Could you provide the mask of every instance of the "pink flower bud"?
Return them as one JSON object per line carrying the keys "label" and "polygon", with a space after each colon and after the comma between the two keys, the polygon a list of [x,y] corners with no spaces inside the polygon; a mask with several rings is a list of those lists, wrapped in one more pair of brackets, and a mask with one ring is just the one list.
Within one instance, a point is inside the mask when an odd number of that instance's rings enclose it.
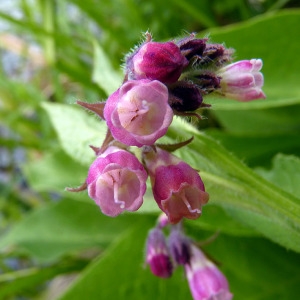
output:
{"label": "pink flower bud", "polygon": [[188,61],[182,54],[179,48],[175,43],[171,42],[160,43],[158,42],[148,42],[141,46],[136,53],[132,56],[128,58],[127,63],[127,70],[129,79],[143,79],[158,80],[164,83],[172,83],[178,80],[184,67],[188,65]]}
{"label": "pink flower bud", "polygon": [[173,272],[173,266],[170,257],[165,238],[163,232],[159,228],[154,228],[149,232],[147,240],[146,249],[146,261],[149,265],[152,273],[156,276],[164,278],[167,278],[171,276]]}
{"label": "pink flower bud", "polygon": [[147,174],[143,166],[133,154],[115,147],[109,147],[104,153],[97,157],[90,167],[86,181],[88,188],[88,194],[96,203],[104,214],[113,217],[118,215],[124,211],[136,211],[143,204],[143,196],[146,190],[146,186]]}
{"label": "pink flower bud", "polygon": [[159,81],[141,80],[134,81],[132,80],[125,83],[114,93],[107,100],[104,110],[104,117],[113,136],[117,140],[127,145],[132,146],[153,145],[156,140],[164,135],[172,121],[173,113],[171,108],[168,103],[168,90],[166,86]]}
{"label": "pink flower bud", "polygon": [[232,294],[230,293],[228,283],[226,278],[216,266],[209,260],[205,256],[195,245],[191,245],[191,256],[190,263],[185,265],[185,270],[192,296],[194,300],[232,300]]}
{"label": "pink flower bud", "polygon": [[169,225],[169,221],[167,216],[166,214],[162,212],[159,216],[157,220],[157,224],[158,228],[162,229],[163,228]]}
{"label": "pink flower bud", "polygon": [[146,152],[150,149],[145,148],[143,156],[145,162],[151,179],[153,194],[156,201],[161,210],[168,216],[170,223],[175,224],[179,222],[184,217],[191,219],[195,219],[199,217],[202,211],[201,209],[203,204],[207,203],[209,196],[205,191],[204,185],[197,171],[181,160],[168,152],[157,148],[156,154],[154,151]]}
{"label": "pink flower bud", "polygon": [[261,59],[253,59],[240,61],[229,65],[219,70],[218,74],[221,78],[220,84],[221,88],[219,92],[228,98],[243,101],[249,101],[262,98],[265,98],[265,95],[261,89],[264,83],[264,79],[263,75],[260,71],[263,63]]}

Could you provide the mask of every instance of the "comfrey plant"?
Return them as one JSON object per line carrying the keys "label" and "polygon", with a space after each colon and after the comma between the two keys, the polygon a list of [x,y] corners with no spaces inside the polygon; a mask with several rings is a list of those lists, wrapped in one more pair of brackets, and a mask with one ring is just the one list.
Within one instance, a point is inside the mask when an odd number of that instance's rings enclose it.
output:
{"label": "comfrey plant", "polygon": [[[108,129],[107,134],[101,147],[91,146],[96,156],[89,169],[85,183],[78,188],[68,188],[69,191],[77,192],[87,189],[89,195],[106,215],[114,217],[126,211],[136,211],[141,207],[146,189],[146,180],[150,178],[154,198],[159,208],[163,213],[157,224],[149,233],[146,245],[146,261],[154,275],[164,278],[170,277],[177,266],[183,265],[192,295],[195,300],[213,299],[228,300],[232,298],[226,278],[182,230],[182,219],[197,219],[202,213],[202,206],[208,202],[209,197],[198,171],[171,153],[172,151],[191,143],[192,139],[173,145],[160,144],[156,141],[165,135],[174,117],[194,116],[200,118],[197,109],[210,107],[202,101],[209,94],[215,94],[241,101],[249,101],[266,97],[261,89],[263,85],[263,76],[260,72],[263,63],[259,58],[232,63],[233,50],[227,48],[223,45],[210,43],[207,38],[199,39],[193,34],[181,39],[161,43],[153,41],[151,34],[147,33],[145,41],[125,58],[124,70],[125,74],[123,83],[118,90],[111,94],[105,102],[91,104],[79,101],[77,103],[95,113],[106,122]],[[167,242],[164,233],[166,227],[170,227],[170,235]],[[133,153],[137,153],[139,148],[139,158]]]}

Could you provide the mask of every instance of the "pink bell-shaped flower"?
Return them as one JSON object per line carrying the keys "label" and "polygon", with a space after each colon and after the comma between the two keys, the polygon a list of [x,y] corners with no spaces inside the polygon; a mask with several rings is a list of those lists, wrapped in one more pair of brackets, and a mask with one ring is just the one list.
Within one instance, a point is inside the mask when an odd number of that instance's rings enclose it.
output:
{"label": "pink bell-shaped flower", "polygon": [[209,260],[206,257],[193,243],[190,247],[191,251],[191,258],[189,263],[185,264],[185,268],[186,274],[191,292],[194,300],[232,300],[232,294],[230,293],[228,283],[226,278],[220,270]]}
{"label": "pink bell-shaped flower", "polygon": [[172,121],[173,117],[173,113],[171,108],[168,103],[168,90],[166,86],[159,81],[141,80],[132,80],[125,83],[114,93],[107,100],[104,110],[104,117],[111,132],[114,138],[124,144],[131,146],[136,146],[140,147],[144,145],[150,145],[154,144],[156,140],[164,135]]}
{"label": "pink bell-shaped flower", "polygon": [[196,219],[201,215],[202,209],[202,205],[208,203],[209,195],[205,190],[204,185],[197,171],[183,161],[168,152],[158,148],[155,150],[149,151],[150,146],[144,149],[143,156],[151,181],[154,198],[160,208],[168,217],[170,223],[175,224],[179,222],[184,217],[190,219]]}
{"label": "pink bell-shaped flower", "polygon": [[249,101],[266,97],[261,88],[264,83],[264,79],[263,75],[260,71],[263,64],[261,59],[253,59],[249,60],[244,60],[233,63],[219,70],[217,75],[221,77],[220,84],[220,88],[219,92],[228,98],[243,101]]}
{"label": "pink bell-shaped flower", "polygon": [[97,157],[90,167],[86,181],[89,195],[96,203],[104,214],[113,217],[118,215],[124,211],[136,211],[142,205],[146,187],[147,173],[143,166],[135,156],[129,152],[115,147],[109,147],[104,153]]}

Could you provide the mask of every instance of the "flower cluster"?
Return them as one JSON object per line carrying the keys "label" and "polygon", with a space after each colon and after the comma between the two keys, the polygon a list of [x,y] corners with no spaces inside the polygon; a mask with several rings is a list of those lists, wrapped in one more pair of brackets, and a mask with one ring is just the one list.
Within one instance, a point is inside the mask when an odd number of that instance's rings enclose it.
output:
{"label": "flower cluster", "polygon": [[[90,167],[86,181],[80,188],[68,190],[77,191],[87,188],[89,196],[94,200],[104,214],[115,217],[124,211],[135,211],[142,205],[144,194],[146,190],[146,178],[150,176],[154,198],[160,208],[168,217],[171,223],[176,224],[183,218],[196,219],[201,215],[202,207],[208,200],[208,195],[205,191],[204,185],[197,171],[187,164],[164,149],[164,145],[157,145],[156,141],[165,135],[175,115],[184,116],[198,116],[197,109],[208,106],[203,103],[203,99],[207,94],[216,93],[238,100],[247,101],[265,97],[261,89],[263,82],[263,75],[259,72],[263,62],[259,59],[238,62],[231,64],[233,51],[220,44],[209,43],[208,39],[198,39],[193,34],[180,40],[161,43],[153,41],[151,35],[147,33],[145,42],[125,57],[125,76],[124,81],[120,88],[110,95],[106,102],[91,104],[78,101],[77,103],[99,115],[107,124],[108,132],[103,144],[100,148],[93,147],[97,157]],[[141,149],[141,161],[132,153],[130,148],[135,146]],[[177,149],[183,145],[174,145],[173,149]]]}
{"label": "flower cluster", "polygon": [[[266,97],[262,91],[263,76],[260,72],[263,63],[259,58],[231,63],[233,51],[220,44],[210,43],[208,39],[199,39],[193,34],[181,39],[161,43],[153,41],[151,35],[147,32],[145,42],[125,57],[123,84],[103,102],[93,104],[77,101],[77,103],[95,113],[106,122],[108,130],[101,148],[91,146],[97,156],[91,165],[85,183],[78,188],[68,189],[70,191],[80,191],[87,189],[89,195],[106,215],[114,217],[126,211],[136,211],[141,207],[146,189],[146,180],[150,177],[153,196],[159,208],[166,216],[168,224],[178,224],[183,218],[196,219],[202,214],[202,206],[208,202],[209,196],[197,171],[170,152],[188,144],[192,140],[172,145],[157,144],[157,140],[165,135],[175,116],[194,116],[201,119],[197,109],[210,107],[202,101],[209,94],[215,94],[242,101],[248,101]],[[208,295],[216,295],[224,290],[225,296],[217,299],[230,299],[226,286],[227,282],[219,272],[191,242],[180,233],[175,231],[170,236],[171,248],[167,249],[161,229],[155,229],[149,234],[147,260],[154,274],[163,277],[170,277],[174,265],[169,259],[171,255],[176,263],[184,265],[194,299],[213,299]],[[202,291],[197,284],[198,280],[207,281],[207,286]]]}
{"label": "flower cluster", "polygon": [[212,299],[228,300],[232,300],[232,295],[229,290],[229,286],[226,278],[213,262],[207,258],[204,254],[182,230],[181,224],[171,225],[170,234],[167,240],[162,229],[168,225],[167,217],[162,214],[156,227],[150,230],[148,236],[146,246],[146,262],[149,266],[152,273],[156,276],[163,278],[167,278],[171,277],[176,267],[180,266],[184,267],[185,272],[193,299],[198,300],[214,300]]}

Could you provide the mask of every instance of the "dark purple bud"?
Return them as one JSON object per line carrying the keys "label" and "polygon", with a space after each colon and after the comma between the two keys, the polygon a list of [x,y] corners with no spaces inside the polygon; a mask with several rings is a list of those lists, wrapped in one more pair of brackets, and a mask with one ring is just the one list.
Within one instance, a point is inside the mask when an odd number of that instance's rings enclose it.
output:
{"label": "dark purple bud", "polygon": [[194,83],[199,87],[204,94],[208,94],[220,88],[220,83],[221,77],[211,72],[205,72],[203,73],[198,75],[193,78]]}
{"label": "dark purple bud", "polygon": [[169,247],[171,255],[173,259],[177,264],[181,265],[188,264],[190,260],[191,254],[190,246],[191,244],[190,239],[184,235],[181,231],[177,229],[173,229],[169,237]]}
{"label": "dark purple bud", "polygon": [[169,251],[166,242],[165,237],[161,229],[157,228],[153,228],[149,233],[147,238],[146,249],[146,261],[149,265],[152,273],[156,276],[164,278],[167,278],[171,276],[173,272],[173,266],[170,257]]}
{"label": "dark purple bud", "polygon": [[181,51],[182,54],[189,60],[194,56],[202,56],[206,46],[206,43],[207,39],[195,39],[187,38],[187,39],[180,42],[179,43],[179,47]]}
{"label": "dark purple bud", "polygon": [[206,48],[203,54],[210,59],[213,60],[218,57],[222,56],[224,54],[225,48],[223,45],[219,44],[207,44]]}
{"label": "dark purple bud", "polygon": [[200,64],[209,64],[213,63],[215,66],[219,67],[223,65],[223,64],[231,61],[232,59],[233,49],[229,49],[225,48],[222,44],[206,44],[206,47],[203,53],[203,58]]}
{"label": "dark purple bud", "polygon": [[182,81],[178,81],[173,85],[169,87],[169,105],[175,110],[181,112],[189,111],[193,111],[197,109],[201,106],[203,99],[201,94],[197,86],[196,85],[189,82]]}

